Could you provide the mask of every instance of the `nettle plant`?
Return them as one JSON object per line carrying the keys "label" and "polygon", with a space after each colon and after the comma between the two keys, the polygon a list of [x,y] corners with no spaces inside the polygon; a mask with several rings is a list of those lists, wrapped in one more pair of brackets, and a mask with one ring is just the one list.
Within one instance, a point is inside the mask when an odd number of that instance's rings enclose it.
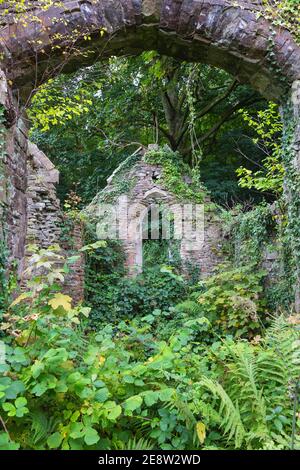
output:
{"label": "nettle plant", "polygon": [[53,315],[59,321],[60,319],[64,320],[64,314],[71,325],[80,323],[78,317],[81,314],[88,316],[90,309],[72,308],[71,304],[72,300],[70,296],[60,293],[61,285],[64,281],[64,275],[69,272],[69,265],[73,263],[76,257],[71,257],[65,260],[58,245],[53,245],[46,249],[39,249],[34,245],[28,246],[28,252],[32,254],[28,263],[28,267],[24,272],[24,280],[27,290],[20,294],[11,304],[7,313],[3,315],[4,321],[1,325],[1,330],[15,337],[18,344],[23,345],[28,345],[35,342],[43,333],[48,335],[48,329],[51,324]]}
{"label": "nettle plant", "polygon": [[[29,415],[29,405],[35,397],[40,397],[53,388],[62,392],[65,388],[60,370],[60,380],[51,373],[56,367],[61,366],[67,371],[69,355],[63,345],[71,340],[76,341],[76,347],[80,347],[81,339],[78,335],[76,326],[80,323],[79,317],[88,318],[90,309],[82,306],[72,307],[72,299],[67,295],[61,293],[61,284],[64,280],[64,276],[69,270],[68,265],[74,261],[74,257],[65,261],[58,246],[54,246],[40,250],[35,246],[30,246],[27,250],[33,254],[29,260],[29,265],[24,274],[27,290],[22,293],[13,301],[8,310],[4,315],[0,328],[5,337],[6,349],[6,364],[0,364],[0,403],[8,418],[9,424],[13,423],[13,434],[19,427],[18,419]],[[4,419],[0,418],[6,435],[0,434],[0,445],[12,449],[19,447],[16,443],[11,442],[10,435]],[[69,370],[74,369],[69,362]]]}

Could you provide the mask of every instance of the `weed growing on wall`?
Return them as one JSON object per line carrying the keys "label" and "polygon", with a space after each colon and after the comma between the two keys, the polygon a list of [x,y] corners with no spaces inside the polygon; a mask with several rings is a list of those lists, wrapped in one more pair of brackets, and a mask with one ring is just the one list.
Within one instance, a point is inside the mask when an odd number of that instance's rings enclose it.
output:
{"label": "weed growing on wall", "polygon": [[181,157],[177,152],[173,152],[168,146],[155,150],[148,150],[144,158],[147,163],[160,166],[163,168],[161,179],[162,184],[181,201],[188,201],[198,203],[204,203],[205,191],[203,185],[201,184],[199,174],[190,169],[190,167],[184,163]]}
{"label": "weed growing on wall", "polygon": [[[300,34],[299,30],[300,16],[300,6],[298,0],[263,0],[264,11],[263,12],[266,18],[270,20],[274,26],[286,29],[292,33],[297,43],[300,44]],[[260,12],[259,16],[262,14]]]}
{"label": "weed growing on wall", "polygon": [[296,297],[296,303],[299,303],[300,275],[300,220],[299,216],[300,212],[300,178],[298,164],[297,145],[295,139],[297,135],[296,132],[298,124],[293,108],[292,103],[288,102],[283,108],[285,126],[284,127],[283,143],[284,153],[283,151],[286,175],[285,180],[285,195],[287,203],[287,221],[283,241],[286,252],[291,254],[287,262],[288,274],[293,284],[294,290]]}

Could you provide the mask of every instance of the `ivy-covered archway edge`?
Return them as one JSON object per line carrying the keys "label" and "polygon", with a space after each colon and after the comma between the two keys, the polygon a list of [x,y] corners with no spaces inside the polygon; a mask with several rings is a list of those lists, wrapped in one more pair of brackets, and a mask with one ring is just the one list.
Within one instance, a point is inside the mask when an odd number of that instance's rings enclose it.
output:
{"label": "ivy-covered archway edge", "polygon": [[[146,50],[155,49],[162,53],[185,60],[202,62],[222,68],[244,83],[248,83],[265,97],[281,103],[285,122],[285,138],[286,192],[288,203],[289,218],[287,234],[288,243],[293,253],[293,270],[296,286],[300,281],[300,130],[299,120],[300,94],[299,90],[300,72],[300,49],[287,29],[275,27],[265,16],[261,0],[46,0],[30,0],[28,13],[19,15],[13,9],[7,8],[7,2],[0,3],[0,10],[3,14],[0,35],[1,68],[15,97],[24,101],[40,83],[64,70],[71,71],[111,55],[136,54]],[[19,180],[16,185],[19,192],[22,184]]]}

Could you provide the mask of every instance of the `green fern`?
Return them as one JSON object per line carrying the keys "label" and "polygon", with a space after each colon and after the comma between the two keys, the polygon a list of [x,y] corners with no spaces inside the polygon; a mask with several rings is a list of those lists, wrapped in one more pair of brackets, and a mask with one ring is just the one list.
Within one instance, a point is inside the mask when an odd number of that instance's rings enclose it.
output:
{"label": "green fern", "polygon": [[266,419],[267,413],[265,401],[262,388],[260,388],[258,377],[259,373],[255,355],[253,350],[248,347],[247,343],[237,343],[237,345],[231,346],[229,349],[234,362],[229,365],[229,370],[227,386],[230,391],[230,396],[233,402],[238,402],[240,410],[241,417],[245,427],[252,427],[252,438],[265,438],[268,434],[266,423]]}
{"label": "green fern", "polygon": [[115,450],[143,450],[143,451],[147,450],[151,450],[155,449],[153,444],[150,440],[142,438],[138,439],[135,436],[132,440],[131,438],[127,443],[121,442],[119,441],[115,446]]}
{"label": "green fern", "polygon": [[[288,322],[283,315],[274,320],[261,345],[255,347],[247,342],[239,342],[225,341],[224,345],[227,352],[227,361],[223,364],[224,370],[221,383],[206,377],[201,380],[200,384],[211,392],[217,400],[223,433],[228,436],[228,440],[234,439],[236,449],[243,445],[249,448],[288,448],[299,445],[299,436],[292,436],[293,403],[292,397],[296,394],[300,381],[300,330]],[[277,417],[276,413],[280,413],[281,420]]]}
{"label": "green fern", "polygon": [[36,410],[31,413],[31,429],[32,433],[30,437],[30,443],[31,447],[36,448],[43,448],[46,442],[49,435],[54,432],[58,424],[58,419],[54,419],[53,417],[48,418],[44,412],[40,410]]}
{"label": "green fern", "polygon": [[188,316],[195,316],[199,314],[201,314],[202,310],[200,304],[195,300],[186,300],[176,305],[175,310],[178,312],[186,314]]}

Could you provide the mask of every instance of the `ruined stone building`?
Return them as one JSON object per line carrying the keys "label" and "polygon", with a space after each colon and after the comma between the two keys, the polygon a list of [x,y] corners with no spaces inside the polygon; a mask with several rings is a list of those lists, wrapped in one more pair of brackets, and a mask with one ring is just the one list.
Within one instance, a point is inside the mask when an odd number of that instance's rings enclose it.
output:
{"label": "ruined stone building", "polygon": [[[126,265],[129,275],[135,275],[141,273],[143,269],[143,241],[149,239],[158,240],[160,236],[171,239],[173,233],[174,243],[178,243],[183,272],[188,265],[196,265],[204,276],[212,273],[222,258],[222,233],[220,221],[215,210],[210,210],[210,201],[208,196],[204,197],[202,205],[187,199],[184,200],[167,188],[164,179],[164,171],[161,165],[147,163],[147,152],[140,149],[119,167],[109,179],[107,187],[96,196],[85,212],[98,224],[98,238],[119,238],[122,242],[125,254]],[[188,175],[181,175],[186,184],[190,185],[191,181]],[[159,227],[159,218],[161,218],[161,227]],[[148,220],[149,211],[151,220]]]}
{"label": "ruined stone building", "polygon": [[[56,198],[53,191],[55,172],[44,158],[38,158],[28,140],[28,122],[23,107],[40,84],[57,75],[64,69],[71,72],[107,57],[141,53],[146,50],[151,50],[183,60],[204,63],[224,69],[241,83],[249,84],[264,97],[278,102],[284,111],[285,128],[290,134],[286,140],[285,163],[286,173],[285,186],[291,241],[291,249],[295,267],[295,294],[297,307],[300,311],[300,268],[298,252],[299,226],[296,221],[299,213],[300,165],[300,48],[289,31],[283,27],[278,27],[262,12],[262,0],[110,0],[62,0],[42,9],[39,1],[28,2],[30,13],[28,21],[17,21],[17,12],[4,1],[0,6],[1,20],[0,41],[0,236],[6,240],[10,260],[17,262],[21,270],[26,257],[25,248],[28,238],[42,239],[42,232],[46,233],[49,241],[55,238],[57,229],[52,224],[56,217]],[[165,188],[153,189],[157,183],[151,182],[150,168],[143,162],[138,169],[145,191],[137,193],[146,208],[151,204],[151,200],[162,198]],[[214,222],[207,220],[205,225],[207,232],[207,251],[199,252],[199,263],[208,267],[215,264],[212,245],[215,238]],[[126,246],[128,266],[140,265],[139,248],[131,242]],[[191,254],[187,247],[182,246],[181,251],[183,257],[189,258]],[[165,196],[171,203],[172,195],[167,192]],[[51,175],[45,177],[45,164]],[[74,31],[78,33],[74,46]],[[44,178],[43,185],[39,184],[39,178]],[[208,260],[203,258],[207,252]]]}

